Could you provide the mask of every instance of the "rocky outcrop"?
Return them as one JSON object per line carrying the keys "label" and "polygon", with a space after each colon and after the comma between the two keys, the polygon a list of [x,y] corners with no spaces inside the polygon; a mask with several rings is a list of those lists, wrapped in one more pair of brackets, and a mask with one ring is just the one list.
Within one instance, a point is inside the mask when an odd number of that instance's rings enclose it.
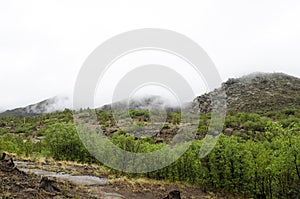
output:
{"label": "rocky outcrop", "polygon": [[230,79],[222,84],[221,88],[215,90],[209,93],[207,93],[198,97],[192,102],[195,109],[199,107],[200,113],[207,113],[212,111],[213,101],[218,101],[215,96],[221,96],[220,91],[225,91],[226,97],[227,111],[242,112],[265,113],[263,112],[274,111],[285,109],[295,109],[300,108],[300,79],[281,73],[273,73],[269,74],[265,73],[255,73],[240,78]]}

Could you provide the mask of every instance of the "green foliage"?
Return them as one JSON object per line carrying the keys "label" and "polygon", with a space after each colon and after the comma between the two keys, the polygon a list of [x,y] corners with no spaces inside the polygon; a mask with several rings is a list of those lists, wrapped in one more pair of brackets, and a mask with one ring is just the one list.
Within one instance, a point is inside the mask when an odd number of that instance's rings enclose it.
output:
{"label": "green foliage", "polygon": [[148,110],[130,110],[129,113],[130,117],[134,119],[138,119],[140,121],[149,121],[150,119],[150,115]]}
{"label": "green foliage", "polygon": [[296,123],[300,123],[300,118],[293,117],[289,117],[289,118],[284,119],[280,121],[280,124],[285,128],[289,127],[290,125]]}
{"label": "green foliage", "polygon": [[8,134],[7,134],[3,136],[0,136],[0,150],[5,151],[6,151],[18,154],[23,154],[27,156],[37,154],[42,154],[45,147],[42,143],[34,143],[27,139],[23,139],[23,137],[18,135]]}
{"label": "green foliage", "polygon": [[195,141],[187,152],[183,156],[170,166],[158,171],[153,172],[149,176],[158,179],[167,179],[175,181],[184,181],[213,189],[224,189],[228,191],[237,193],[256,198],[296,198],[300,197],[300,193],[299,189],[300,183],[300,134],[299,136],[300,125],[296,124],[285,130],[279,123],[270,122],[267,126],[266,138],[264,141],[244,140],[240,137],[234,136],[225,136],[221,135],[217,144],[209,155],[202,159],[197,157],[202,141]]}
{"label": "green foliage", "polygon": [[264,131],[265,126],[262,122],[258,122],[248,121],[243,124],[243,125],[245,129],[251,132],[260,131]]}
{"label": "green foliage", "polygon": [[56,159],[59,160],[65,160],[82,161],[91,161],[93,160],[89,160],[90,156],[88,152],[85,148],[81,141],[73,124],[61,123],[57,123],[52,125],[51,125],[47,128],[46,133],[45,143],[51,156]]}
{"label": "green foliage", "polygon": [[9,133],[9,129],[3,128],[1,128],[0,131],[0,135],[4,135]]}
{"label": "green foliage", "polygon": [[[194,140],[189,149],[176,161],[172,164],[159,170],[144,174],[135,174],[157,179],[164,179],[195,184],[206,190],[220,189],[253,198],[300,198],[300,192],[300,111],[291,109],[260,114],[229,112],[225,120],[225,128],[232,128],[234,136],[220,135],[218,142],[212,151],[205,158],[199,159],[199,153],[203,140]],[[0,118],[0,150],[31,156],[36,154],[50,156],[57,160],[68,160],[91,163],[97,162],[82,143],[72,121],[72,114],[68,109],[63,112],[32,117],[22,118]],[[108,137],[112,143],[124,150],[137,153],[145,153],[158,150],[165,146],[165,143],[156,144],[154,138],[136,138],[132,135],[128,135],[125,131],[119,130]],[[142,129],[147,123],[149,112],[131,110],[130,114],[133,119],[133,129]],[[96,112],[99,122],[104,129],[115,126],[111,111],[97,110]],[[201,114],[199,120],[198,134],[201,139],[206,134],[211,118],[211,114]],[[167,130],[179,125],[180,117],[179,112],[167,113],[167,121],[162,130]],[[116,162],[121,161],[115,158],[114,151],[106,150],[98,151],[101,146],[92,146],[90,153],[99,153]],[[98,133],[89,134],[87,130],[81,129],[84,133],[82,139],[88,138],[91,143],[97,139]],[[78,116],[89,121],[89,113],[94,110],[83,110]],[[37,136],[45,136],[45,140],[35,143],[31,140]],[[166,158],[171,154],[161,154]]]}
{"label": "green foliage", "polygon": [[175,125],[179,125],[180,123],[181,118],[181,114],[176,112],[172,113],[171,112],[172,124]]}

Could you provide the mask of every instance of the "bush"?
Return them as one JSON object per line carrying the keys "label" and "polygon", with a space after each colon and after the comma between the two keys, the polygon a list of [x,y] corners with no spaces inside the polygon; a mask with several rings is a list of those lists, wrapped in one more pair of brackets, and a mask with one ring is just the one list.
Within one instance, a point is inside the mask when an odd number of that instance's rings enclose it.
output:
{"label": "bush", "polygon": [[46,135],[45,139],[46,145],[50,153],[53,157],[54,159],[58,160],[62,160],[85,161],[89,162],[93,160],[92,159],[88,152],[85,148],[81,141],[73,124],[60,123],[56,123],[48,127],[46,131]]}

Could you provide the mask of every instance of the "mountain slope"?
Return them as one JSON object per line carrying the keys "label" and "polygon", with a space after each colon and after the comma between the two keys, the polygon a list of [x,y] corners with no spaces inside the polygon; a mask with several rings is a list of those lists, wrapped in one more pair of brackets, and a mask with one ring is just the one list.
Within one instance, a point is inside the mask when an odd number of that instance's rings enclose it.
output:
{"label": "mountain slope", "polygon": [[25,107],[17,108],[12,110],[8,110],[2,113],[0,113],[0,117],[7,117],[26,116],[32,116],[46,113],[50,113],[63,110],[66,108],[70,108],[69,102],[69,98],[67,97],[52,97],[54,98],[47,99],[35,104],[30,105]]}
{"label": "mountain slope", "polygon": [[[252,73],[254,74],[247,75],[240,78],[233,78],[229,79],[224,83],[222,85],[222,89],[217,89],[209,93],[199,96],[192,101],[192,105],[196,111],[198,105],[200,105],[200,113],[207,113],[211,111],[211,96],[216,96],[220,90],[225,90],[227,98],[227,111],[242,112],[264,113],[270,111],[275,111],[285,109],[300,109],[300,79],[298,78],[281,73]],[[10,110],[0,113],[0,117],[19,116],[26,116],[35,115],[60,111],[71,107],[69,97],[54,97],[29,106]],[[171,111],[176,109],[176,107],[164,99],[159,96],[148,96],[141,99],[135,99],[130,101],[129,107],[132,109],[147,109],[152,106],[157,107],[164,107]],[[125,102],[121,101],[115,104],[122,107],[127,106]],[[99,109],[107,110],[111,109],[111,105],[105,105]]]}
{"label": "mountain slope", "polygon": [[[227,110],[237,112],[245,112],[262,113],[270,111],[276,111],[284,109],[300,109],[300,79],[298,78],[281,73],[254,73],[249,75],[238,78],[234,78],[230,79],[222,84],[222,89],[224,89],[226,93],[227,97]],[[201,113],[206,113],[211,111],[211,96],[215,96],[219,89],[217,89],[212,92],[202,95],[196,98],[193,102],[193,106],[197,106],[199,104]]]}

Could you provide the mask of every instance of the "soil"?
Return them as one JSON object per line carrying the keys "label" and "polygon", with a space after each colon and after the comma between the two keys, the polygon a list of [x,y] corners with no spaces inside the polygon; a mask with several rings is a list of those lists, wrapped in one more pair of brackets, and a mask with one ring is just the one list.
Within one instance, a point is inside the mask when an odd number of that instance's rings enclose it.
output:
{"label": "soil", "polygon": [[175,190],[180,190],[182,199],[183,198],[209,198],[209,193],[204,194],[199,188],[195,188],[186,186],[175,185],[171,184],[162,184],[164,185],[156,184],[151,184],[147,183],[131,186],[133,185],[120,183],[114,183],[116,184],[105,186],[102,191],[109,192],[117,192],[124,196],[126,196],[126,198],[130,198],[157,199],[161,199],[165,197],[170,191]]}
{"label": "soil", "polygon": [[[11,171],[4,171],[0,169],[0,198],[82,198],[100,198],[107,199],[112,198],[116,199],[121,198],[133,199],[137,198],[148,199],[163,199],[171,190],[180,190],[182,198],[235,198],[209,192],[204,193],[201,189],[190,185],[176,184],[163,181],[159,181],[141,178],[129,178],[122,176],[111,175],[101,167],[93,165],[82,165],[75,163],[65,162],[59,163],[55,162],[50,164],[30,162],[23,162],[19,168],[14,169]],[[54,186],[60,190],[57,191],[48,192],[41,188],[40,189],[41,176],[31,173],[26,173],[21,170],[27,168],[36,168],[58,172],[74,173],[77,175],[88,175],[100,177],[106,177],[109,179],[107,184],[101,185],[86,186],[82,185],[76,185],[66,180],[48,177],[52,180]]]}
{"label": "soil", "polygon": [[61,191],[59,192],[48,192],[44,190],[39,188],[41,179],[41,177],[36,175],[23,173],[17,170],[9,171],[4,171],[0,170],[0,196],[3,198],[70,198],[83,197],[88,196],[89,193],[85,190],[75,186],[69,183],[61,181],[57,181],[53,184]]}

